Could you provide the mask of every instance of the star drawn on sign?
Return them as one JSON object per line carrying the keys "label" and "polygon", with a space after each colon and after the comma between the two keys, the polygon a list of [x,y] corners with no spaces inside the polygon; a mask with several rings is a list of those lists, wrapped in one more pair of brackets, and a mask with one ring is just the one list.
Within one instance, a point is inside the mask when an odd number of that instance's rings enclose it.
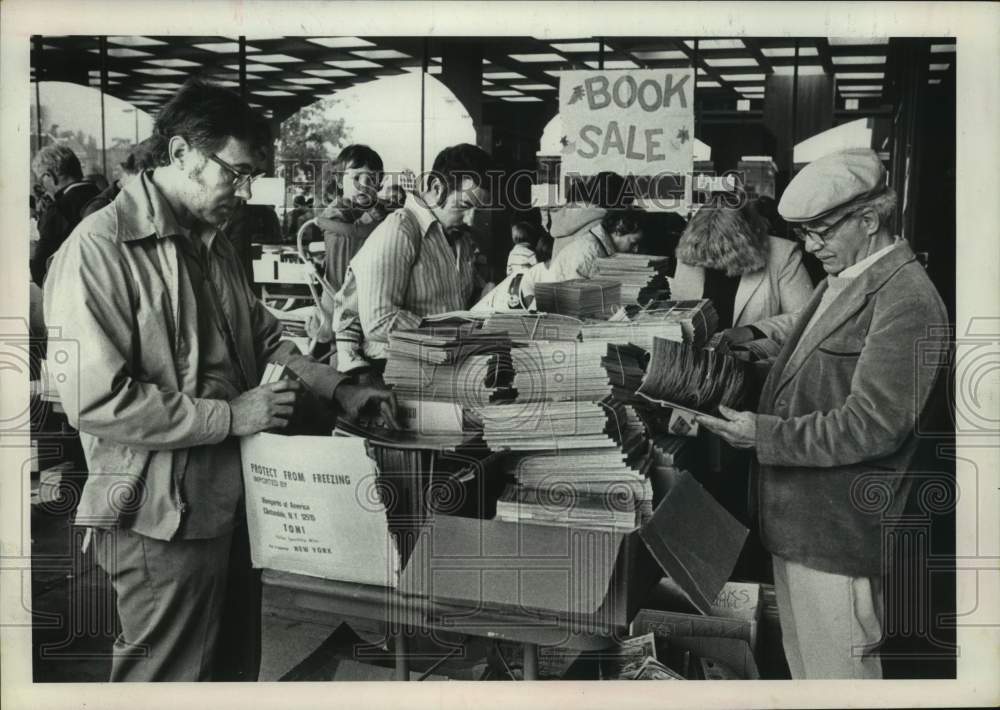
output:
{"label": "star drawn on sign", "polygon": [[678,130],[676,137],[680,142],[682,144],[686,143],[690,139],[690,135],[688,129],[682,128]]}
{"label": "star drawn on sign", "polygon": [[584,90],[582,85],[578,85],[573,88],[574,89],[568,102],[569,105],[573,104],[584,97]]}
{"label": "star drawn on sign", "polygon": [[562,145],[562,154],[568,154],[575,152],[575,141],[570,141],[567,136],[563,136],[560,140],[560,144]]}

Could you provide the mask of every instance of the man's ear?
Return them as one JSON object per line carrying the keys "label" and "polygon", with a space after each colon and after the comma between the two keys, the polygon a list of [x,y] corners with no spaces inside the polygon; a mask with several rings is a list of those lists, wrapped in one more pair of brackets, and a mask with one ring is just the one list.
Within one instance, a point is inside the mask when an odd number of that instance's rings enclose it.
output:
{"label": "man's ear", "polygon": [[428,178],[428,194],[433,197],[433,207],[442,207],[447,196],[447,188],[442,176],[435,174],[431,174]]}
{"label": "man's ear", "polygon": [[861,221],[864,227],[865,232],[869,237],[875,235],[879,230],[881,221],[877,212],[873,209],[864,209],[861,215]]}
{"label": "man's ear", "polygon": [[169,139],[167,156],[171,165],[178,164],[182,166],[186,158],[191,151],[191,145],[181,136],[174,136]]}

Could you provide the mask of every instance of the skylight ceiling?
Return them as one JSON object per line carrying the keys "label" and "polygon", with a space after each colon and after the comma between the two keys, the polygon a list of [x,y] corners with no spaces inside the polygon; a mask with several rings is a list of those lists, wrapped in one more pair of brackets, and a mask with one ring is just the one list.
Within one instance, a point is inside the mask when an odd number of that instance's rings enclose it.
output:
{"label": "skylight ceiling", "polygon": [[[696,66],[698,93],[731,100],[762,96],[769,74],[792,74],[797,60],[799,76],[834,74],[840,94],[859,92],[881,94],[885,84],[890,44],[883,38],[698,38],[635,37],[544,39],[529,37],[476,38],[483,52],[483,100],[487,102],[515,99],[522,103],[553,102],[557,99],[558,77],[565,70],[682,68]],[[262,35],[245,38],[247,98],[281,116],[350,86],[388,75],[421,71],[426,50],[429,74],[442,75],[441,49],[421,37],[287,37]],[[109,36],[107,63],[110,78],[109,93],[125,100],[138,96],[162,106],[170,93],[135,93],[140,88],[175,89],[189,76],[201,74],[239,88],[239,38],[229,37],[179,37]],[[100,38],[89,36],[44,37],[40,66],[71,74],[83,69],[80,82],[100,84]],[[928,82],[939,82],[955,61],[955,43],[945,38],[934,38],[931,47]],[[45,81],[45,70],[32,74]]]}

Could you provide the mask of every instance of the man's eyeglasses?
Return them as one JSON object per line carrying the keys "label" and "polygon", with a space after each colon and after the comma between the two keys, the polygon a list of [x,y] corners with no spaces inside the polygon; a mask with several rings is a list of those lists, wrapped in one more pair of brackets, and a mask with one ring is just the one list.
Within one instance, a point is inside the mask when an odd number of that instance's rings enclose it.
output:
{"label": "man's eyeglasses", "polygon": [[857,213],[857,210],[850,211],[832,224],[821,229],[817,229],[803,226],[797,226],[793,228],[793,231],[800,240],[805,241],[808,236],[821,245],[825,245],[827,240],[828,235],[834,234],[839,226],[849,218]]}
{"label": "man's eyeglasses", "polygon": [[265,174],[265,171],[242,172],[235,167],[212,153],[207,156],[232,175],[232,185],[235,190],[239,190],[244,187],[251,187],[253,181]]}

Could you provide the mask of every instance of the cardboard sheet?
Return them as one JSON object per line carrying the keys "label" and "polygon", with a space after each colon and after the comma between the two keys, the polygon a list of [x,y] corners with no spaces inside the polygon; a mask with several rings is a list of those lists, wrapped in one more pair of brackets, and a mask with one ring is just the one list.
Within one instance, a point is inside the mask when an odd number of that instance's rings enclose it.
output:
{"label": "cardboard sheet", "polygon": [[397,587],[400,561],[395,542],[389,531],[385,507],[376,484],[378,472],[363,439],[350,437],[285,436],[263,433],[241,439],[241,450],[253,565],[331,579],[392,587]]}

